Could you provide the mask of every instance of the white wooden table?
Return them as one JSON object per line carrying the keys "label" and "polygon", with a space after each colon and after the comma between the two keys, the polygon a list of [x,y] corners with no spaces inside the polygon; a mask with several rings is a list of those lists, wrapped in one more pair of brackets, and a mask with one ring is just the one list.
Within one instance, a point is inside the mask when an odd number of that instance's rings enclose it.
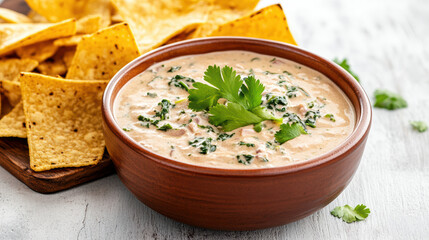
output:
{"label": "white wooden table", "polygon": [[[0,239],[221,239],[225,238],[246,239],[429,239],[429,132],[421,133],[411,130],[409,120],[424,120],[429,123],[429,0],[367,0],[355,1],[333,0],[286,0],[283,4],[292,30],[300,46],[328,58],[347,57],[361,78],[362,84],[370,96],[376,88],[386,88],[402,94],[410,105],[404,110],[390,111],[375,108],[372,130],[362,162],[352,182],[338,198],[326,207],[309,217],[281,227],[250,232],[222,232],[195,228],[169,219],[153,211],[138,201],[124,186],[115,175],[69,190],[55,194],[43,195],[32,191],[0,167]],[[371,214],[365,221],[349,224],[331,216],[329,212],[334,206],[348,204],[353,205],[365,203],[371,210]]]}

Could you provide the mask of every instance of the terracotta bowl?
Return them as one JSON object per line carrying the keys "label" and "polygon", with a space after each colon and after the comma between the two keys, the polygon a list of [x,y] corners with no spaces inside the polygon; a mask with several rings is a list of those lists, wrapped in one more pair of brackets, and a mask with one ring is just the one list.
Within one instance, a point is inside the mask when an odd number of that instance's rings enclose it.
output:
{"label": "terracotta bowl", "polygon": [[[147,206],[164,215],[181,222],[200,227],[223,230],[252,230],[282,225],[305,217],[324,207],[338,196],[350,182],[360,162],[371,125],[371,107],[368,97],[358,82],[344,70],[332,62],[309,52],[291,45],[278,42],[248,38],[222,37],[192,40],[165,46],[141,56],[130,63],[117,73],[108,85],[103,97],[103,125],[107,148],[121,180],[130,191]],[[355,109],[357,120],[353,133],[340,145],[328,153],[306,161],[287,166],[264,169],[240,170],[203,167],[183,163],[161,156],[146,149],[125,134],[117,124],[113,115],[113,104],[120,88],[131,79],[155,63],[180,56],[206,53],[227,50],[243,50],[285,58],[317,70],[325,75],[338,85],[350,99]]]}

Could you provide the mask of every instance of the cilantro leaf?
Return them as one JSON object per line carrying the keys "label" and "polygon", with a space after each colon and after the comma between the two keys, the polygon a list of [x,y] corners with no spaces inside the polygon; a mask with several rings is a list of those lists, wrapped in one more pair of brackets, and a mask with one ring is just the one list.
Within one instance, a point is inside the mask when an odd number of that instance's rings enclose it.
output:
{"label": "cilantro leaf", "polygon": [[367,218],[371,210],[364,205],[362,204],[359,205],[357,205],[354,209],[348,205],[343,206],[339,206],[333,209],[331,212],[332,215],[339,218],[342,218],[342,220],[348,223],[364,220],[366,218]]}
{"label": "cilantro leaf", "polygon": [[188,98],[189,102],[189,108],[193,109],[195,111],[199,111],[206,110],[216,105],[218,100],[221,96],[219,90],[208,85],[201,83],[197,82],[192,85],[196,88],[194,89],[190,89],[188,90],[189,94]]}
{"label": "cilantro leaf", "polygon": [[211,115],[209,118],[210,123],[216,126],[221,126],[223,130],[227,132],[235,129],[241,127],[262,122],[264,119],[260,118],[255,114],[246,110],[242,105],[235,103],[231,102],[226,105],[219,104],[211,108],[209,112]]}
{"label": "cilantro leaf", "polygon": [[405,108],[407,107],[407,103],[405,99],[404,99],[399,95],[389,91],[385,90],[377,90],[374,92],[375,100],[374,107],[380,108],[384,108],[389,110],[393,110],[401,108]]}
{"label": "cilantro leaf", "polygon": [[244,79],[246,85],[243,84],[241,87],[241,91],[245,99],[246,99],[245,104],[246,109],[253,109],[256,107],[260,106],[262,102],[262,94],[265,89],[265,88],[259,80],[255,79],[255,77],[254,76],[250,76]]}
{"label": "cilantro leaf", "polygon": [[219,89],[221,96],[231,102],[241,103],[243,99],[240,97],[239,92],[243,82],[240,76],[236,74],[236,72],[230,67],[226,66],[222,68],[222,71],[219,66],[213,65],[215,66],[209,66],[204,74],[204,80],[208,82]]}
{"label": "cilantro leaf", "polygon": [[347,59],[345,58],[342,60],[340,60],[336,58],[332,61],[334,61],[336,63],[349,73],[359,82],[360,82],[360,79],[359,78],[351,69]]}
{"label": "cilantro leaf", "polygon": [[425,132],[428,128],[427,124],[425,122],[421,121],[413,121],[409,123],[412,125],[413,129],[417,130],[419,132]]}
{"label": "cilantro leaf", "polygon": [[286,124],[281,124],[280,126],[280,130],[275,133],[275,137],[276,141],[282,144],[299,136],[302,134],[307,134],[303,127],[298,123],[294,123],[290,124],[288,123]]}
{"label": "cilantro leaf", "polygon": [[[209,110],[209,120],[213,125],[222,127],[224,131],[230,131],[237,128],[253,124],[258,124],[265,120],[270,120],[282,122],[282,118],[277,118],[261,106],[262,100],[262,94],[265,88],[262,83],[253,76],[249,76],[243,80],[231,67],[225,66],[222,69],[216,65],[208,67],[204,74],[204,80],[211,84],[209,85],[197,82],[193,84],[194,89],[189,89],[189,107],[195,111]],[[227,105],[218,104],[219,98],[223,98],[227,100]]]}

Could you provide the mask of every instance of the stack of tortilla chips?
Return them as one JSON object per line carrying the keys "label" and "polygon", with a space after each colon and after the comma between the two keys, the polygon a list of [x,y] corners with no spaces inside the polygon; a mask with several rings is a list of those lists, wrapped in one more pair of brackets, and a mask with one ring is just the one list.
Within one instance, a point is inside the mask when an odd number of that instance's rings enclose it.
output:
{"label": "stack of tortilla chips", "polygon": [[101,124],[101,103],[103,92],[109,80],[126,64],[141,54],[166,44],[186,39],[215,36],[244,36],[269,39],[296,44],[289,30],[283,10],[278,4],[253,12],[259,0],[159,0],[155,1],[149,0],[26,0],[32,10],[27,16],[7,9],[0,8],[0,84],[1,100],[0,137],[12,137],[27,138],[30,152],[30,166],[35,171],[43,171],[56,168],[86,166],[96,164],[102,159],[105,147]]}

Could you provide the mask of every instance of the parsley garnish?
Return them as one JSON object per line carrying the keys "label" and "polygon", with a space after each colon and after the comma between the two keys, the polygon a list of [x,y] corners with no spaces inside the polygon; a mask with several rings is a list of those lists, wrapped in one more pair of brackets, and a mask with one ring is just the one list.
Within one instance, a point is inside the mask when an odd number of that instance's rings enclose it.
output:
{"label": "parsley garnish", "polygon": [[305,122],[306,125],[311,127],[314,128],[316,127],[316,120],[321,117],[319,110],[314,111],[310,110],[312,111],[307,111],[305,115],[306,119]]}
{"label": "parsley garnish", "polygon": [[159,106],[161,106],[161,110],[159,111],[155,111],[155,116],[160,118],[160,120],[164,120],[169,117],[166,115],[169,113],[169,109],[171,105],[170,101],[166,99],[162,99],[161,102],[158,103]]}
{"label": "parsley garnish", "polygon": [[173,66],[166,72],[173,72],[177,71],[181,69],[181,66]]}
{"label": "parsley garnish", "polygon": [[404,99],[399,95],[386,90],[377,90],[374,92],[375,100],[374,107],[380,108],[384,108],[389,110],[393,110],[401,108],[405,108],[407,107],[407,103],[405,99]]}
{"label": "parsley garnish", "polygon": [[171,78],[171,79],[168,83],[169,86],[173,85],[173,86],[181,88],[186,90],[187,91],[189,90],[189,86],[184,81],[191,83],[194,83],[195,81],[194,79],[187,77],[185,77],[181,75],[175,75],[175,76]]}
{"label": "parsley garnish", "polygon": [[307,133],[304,129],[299,123],[295,123],[291,124],[287,123],[289,124],[281,124],[280,129],[280,130],[275,133],[275,138],[278,143],[282,144],[299,136],[302,134],[307,134]]}
{"label": "parsley garnish", "polygon": [[147,127],[148,129],[150,125],[152,125],[156,127],[158,127],[158,124],[160,120],[153,120],[147,117],[145,117],[141,115],[138,118],[139,122],[140,121],[144,123],[141,123],[141,125]]}
{"label": "parsley garnish", "polygon": [[157,129],[157,130],[166,131],[173,128],[172,127],[170,124],[164,124],[164,125],[158,128]]}
{"label": "parsley garnish", "polygon": [[409,123],[412,125],[413,129],[417,130],[419,132],[425,132],[428,128],[427,124],[425,122],[421,121],[413,121]]}
{"label": "parsley garnish", "polygon": [[342,59],[344,60],[340,60],[336,58],[333,61],[336,63],[349,73],[359,82],[360,82],[360,80],[358,76],[353,72],[352,71],[348,62],[346,58]]}
{"label": "parsley garnish", "polygon": [[336,121],[335,118],[333,114],[327,114],[323,117],[328,118],[331,120],[329,121],[335,122]]}
{"label": "parsley garnish", "polygon": [[157,97],[157,93],[155,93],[147,92],[147,96],[148,96],[152,98],[153,98]]}
{"label": "parsley garnish", "polygon": [[362,204],[359,205],[357,205],[354,209],[348,205],[343,206],[339,206],[333,209],[331,212],[332,215],[339,218],[342,218],[342,220],[348,223],[350,223],[363,220],[368,217],[370,211],[371,210],[364,205]]}
{"label": "parsley garnish", "polygon": [[206,125],[198,125],[199,128],[203,129],[207,129],[207,131],[208,133],[213,132],[215,132],[212,126]]}
{"label": "parsley garnish", "polygon": [[218,140],[224,141],[234,136],[236,134],[234,133],[230,134],[224,133],[222,133],[218,135],[217,140],[220,141]]}
{"label": "parsley garnish", "polygon": [[[265,120],[273,120],[279,122],[283,119],[276,118],[263,107],[261,106],[262,100],[262,93],[265,89],[261,82],[252,76],[243,79],[230,67],[226,66],[221,69],[217,65],[207,67],[204,77],[204,80],[213,86],[197,82],[193,84],[194,89],[189,89],[189,107],[195,111],[209,110],[209,120],[213,125],[222,127],[223,131],[230,131],[240,127],[259,123]],[[219,98],[224,98],[228,101],[227,105],[218,104]]]}
{"label": "parsley garnish", "polygon": [[245,165],[249,165],[252,161],[254,157],[253,155],[247,154],[240,154],[242,155],[237,155],[236,157],[239,163],[241,163]]}
{"label": "parsley garnish", "polygon": [[[272,96],[268,99],[267,104],[267,108],[270,109],[275,110],[281,112],[285,112],[287,104],[288,104],[287,99],[285,96]],[[278,107],[278,105],[280,105],[283,107]]]}
{"label": "parsley garnish", "polygon": [[240,146],[255,147],[255,144],[251,143],[245,143],[247,142],[240,141],[239,144]]}
{"label": "parsley garnish", "polygon": [[199,148],[201,154],[205,154],[216,151],[217,146],[216,145],[212,145],[212,138],[196,137],[193,141],[189,141],[189,145],[190,145],[193,147]]}

